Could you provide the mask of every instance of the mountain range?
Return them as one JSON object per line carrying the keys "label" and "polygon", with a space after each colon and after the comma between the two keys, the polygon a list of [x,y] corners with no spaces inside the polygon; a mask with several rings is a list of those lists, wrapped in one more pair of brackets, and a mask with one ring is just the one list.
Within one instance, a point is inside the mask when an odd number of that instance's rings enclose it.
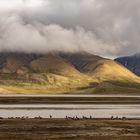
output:
{"label": "mountain range", "polygon": [[140,76],[140,54],[134,54],[136,55],[121,57],[117,58],[114,60],[120,63],[126,67],[137,75]]}
{"label": "mountain range", "polygon": [[36,54],[32,53],[30,54],[22,53],[18,53],[4,52],[0,54],[0,92],[3,93],[84,93],[115,93],[139,93],[140,89],[140,78],[133,73],[129,70],[119,63],[118,58],[116,61],[98,56],[88,53],[84,52],[74,53],[70,53],[54,52],[46,54]]}

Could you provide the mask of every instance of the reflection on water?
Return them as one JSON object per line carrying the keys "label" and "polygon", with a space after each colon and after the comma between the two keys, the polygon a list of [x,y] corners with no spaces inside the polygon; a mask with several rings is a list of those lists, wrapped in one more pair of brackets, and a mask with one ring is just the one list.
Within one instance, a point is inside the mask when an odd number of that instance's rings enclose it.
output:
{"label": "reflection on water", "polygon": [[131,118],[140,118],[140,110],[139,112],[140,105],[110,105],[105,104],[99,105],[74,105],[69,104],[65,105],[52,105],[43,104],[39,105],[33,104],[27,105],[23,105],[19,104],[21,105],[0,105],[0,117],[6,117],[4,118],[11,117],[18,117],[27,116],[32,118],[33,117],[39,116],[48,118],[51,114],[53,117],[54,118],[64,118],[67,116],[73,117],[76,116],[80,117],[84,116],[89,117],[90,115],[95,118],[110,118],[111,116],[115,116]]}

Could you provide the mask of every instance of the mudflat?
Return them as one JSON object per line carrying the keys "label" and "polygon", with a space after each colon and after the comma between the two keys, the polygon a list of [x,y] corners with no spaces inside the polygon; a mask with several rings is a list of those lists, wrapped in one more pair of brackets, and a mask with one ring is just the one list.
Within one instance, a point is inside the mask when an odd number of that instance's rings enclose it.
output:
{"label": "mudflat", "polygon": [[140,120],[138,119],[86,119],[72,119],[74,118],[66,119],[54,119],[36,118],[32,119],[26,118],[11,118],[7,119],[0,119],[0,139],[7,140],[139,140],[140,138]]}

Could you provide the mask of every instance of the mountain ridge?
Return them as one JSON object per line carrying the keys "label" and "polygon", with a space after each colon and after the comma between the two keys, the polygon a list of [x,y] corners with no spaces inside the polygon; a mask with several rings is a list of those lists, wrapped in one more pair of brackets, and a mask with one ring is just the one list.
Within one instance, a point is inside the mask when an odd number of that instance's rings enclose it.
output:
{"label": "mountain ridge", "polygon": [[42,54],[36,54],[14,53],[0,53],[0,85],[1,91],[6,91],[20,93],[25,93],[29,92],[38,93],[66,93],[73,92],[108,93],[117,93],[125,91],[130,85],[128,92],[139,92],[140,78],[138,77],[130,71],[120,64],[110,59],[104,58],[99,56],[84,52],[78,53],[72,53],[52,52],[54,53]]}
{"label": "mountain ridge", "polygon": [[135,54],[135,55],[120,57],[116,58],[115,61],[116,61],[123,65],[131,71],[137,75],[140,76],[140,54]]}

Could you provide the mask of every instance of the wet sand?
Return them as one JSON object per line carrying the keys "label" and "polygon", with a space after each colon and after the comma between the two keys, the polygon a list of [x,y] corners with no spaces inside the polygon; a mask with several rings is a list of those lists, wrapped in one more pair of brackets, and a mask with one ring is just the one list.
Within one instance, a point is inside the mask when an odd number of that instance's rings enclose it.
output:
{"label": "wet sand", "polygon": [[25,140],[23,139],[30,140],[139,140],[140,138],[140,120],[134,119],[120,120],[114,119],[116,120],[106,119],[87,119],[77,120],[57,119],[43,119],[39,118],[35,119],[26,119],[22,118],[24,119],[1,119],[0,122],[0,139],[7,140]]}

